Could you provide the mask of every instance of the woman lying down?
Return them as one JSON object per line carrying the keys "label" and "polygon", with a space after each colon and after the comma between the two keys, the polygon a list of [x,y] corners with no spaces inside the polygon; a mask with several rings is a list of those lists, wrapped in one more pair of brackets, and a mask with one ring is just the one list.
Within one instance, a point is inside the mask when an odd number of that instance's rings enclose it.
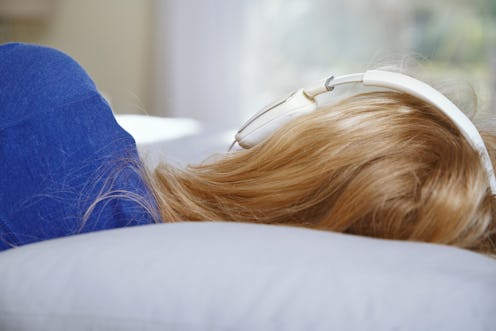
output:
{"label": "woman lying down", "polygon": [[[70,57],[54,49],[26,44],[7,44],[0,47],[0,249],[6,249],[38,241],[92,231],[161,222],[194,221],[230,221],[297,226],[373,237],[447,244],[490,255],[496,254],[495,192],[496,184],[493,168],[496,142],[495,136],[478,130],[448,99],[426,84],[401,74],[374,70],[365,73],[329,78],[320,85],[298,91],[276,107],[257,114],[241,129],[236,138],[241,148],[203,164],[180,169],[162,163],[150,174],[143,170],[133,138],[116,123],[111,110],[83,69]],[[331,105],[315,108],[314,97],[350,82],[387,87],[385,91],[354,95]]]}

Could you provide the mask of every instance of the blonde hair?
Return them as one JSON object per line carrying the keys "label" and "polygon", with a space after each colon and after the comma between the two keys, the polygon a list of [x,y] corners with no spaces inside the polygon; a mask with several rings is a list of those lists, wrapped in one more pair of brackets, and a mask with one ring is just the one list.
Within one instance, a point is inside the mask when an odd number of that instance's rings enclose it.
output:
{"label": "blonde hair", "polygon": [[[395,92],[371,92],[350,97],[289,122],[264,142],[250,149],[227,154],[216,160],[182,170],[163,163],[155,170],[153,183],[162,218],[165,222],[185,220],[194,221],[210,220],[292,225],[382,238],[419,241],[448,244],[490,254],[496,253],[495,241],[495,201],[489,190],[488,179],[478,154],[444,115],[429,105],[411,96]],[[494,164],[495,137],[486,133],[482,133]]]}

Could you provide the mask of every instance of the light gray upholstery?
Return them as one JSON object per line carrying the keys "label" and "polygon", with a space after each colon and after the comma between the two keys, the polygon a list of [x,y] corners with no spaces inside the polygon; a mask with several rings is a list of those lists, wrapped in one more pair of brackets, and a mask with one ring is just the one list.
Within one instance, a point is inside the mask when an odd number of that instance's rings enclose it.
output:
{"label": "light gray upholstery", "polygon": [[38,243],[0,253],[0,330],[5,331],[151,330],[433,330],[493,330],[496,323],[496,261],[467,251],[445,246],[382,240],[296,228],[227,223],[177,223],[144,226],[92,233]]}

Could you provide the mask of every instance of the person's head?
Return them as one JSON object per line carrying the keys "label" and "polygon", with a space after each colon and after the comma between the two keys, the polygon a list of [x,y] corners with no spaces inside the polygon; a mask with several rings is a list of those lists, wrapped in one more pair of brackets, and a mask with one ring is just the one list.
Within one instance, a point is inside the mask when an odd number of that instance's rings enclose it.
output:
{"label": "person's head", "polygon": [[[181,170],[163,164],[155,171],[155,186],[164,221],[195,220],[233,221],[291,225],[385,238],[442,243],[490,253],[496,252],[495,202],[489,188],[487,173],[484,169],[479,155],[446,116],[430,105],[407,94],[394,92],[371,92],[350,97],[290,121],[262,143],[250,149],[228,153],[211,162]],[[494,164],[496,139],[492,136],[482,133]]]}

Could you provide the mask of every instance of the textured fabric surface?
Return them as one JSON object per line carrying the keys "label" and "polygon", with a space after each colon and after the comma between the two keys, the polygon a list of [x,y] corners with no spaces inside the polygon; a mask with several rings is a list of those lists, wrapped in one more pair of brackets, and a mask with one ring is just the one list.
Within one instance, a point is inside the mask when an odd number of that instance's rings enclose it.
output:
{"label": "textured fabric surface", "polygon": [[139,330],[196,331],[319,331],[340,330],[421,331],[425,330],[448,331],[491,331],[496,324],[496,261],[474,253],[447,246],[384,240],[290,227],[232,223],[179,223],[150,225],[91,233],[32,244],[0,253],[0,331],[135,331]]}
{"label": "textured fabric surface", "polygon": [[[133,138],[117,124],[109,106],[99,93],[93,81],[73,59],[61,52],[47,47],[15,43],[0,45],[0,250],[37,241],[85,232],[154,222],[145,205],[153,209],[154,203],[140,175],[140,163]],[[89,208],[97,201],[96,208]]]}

